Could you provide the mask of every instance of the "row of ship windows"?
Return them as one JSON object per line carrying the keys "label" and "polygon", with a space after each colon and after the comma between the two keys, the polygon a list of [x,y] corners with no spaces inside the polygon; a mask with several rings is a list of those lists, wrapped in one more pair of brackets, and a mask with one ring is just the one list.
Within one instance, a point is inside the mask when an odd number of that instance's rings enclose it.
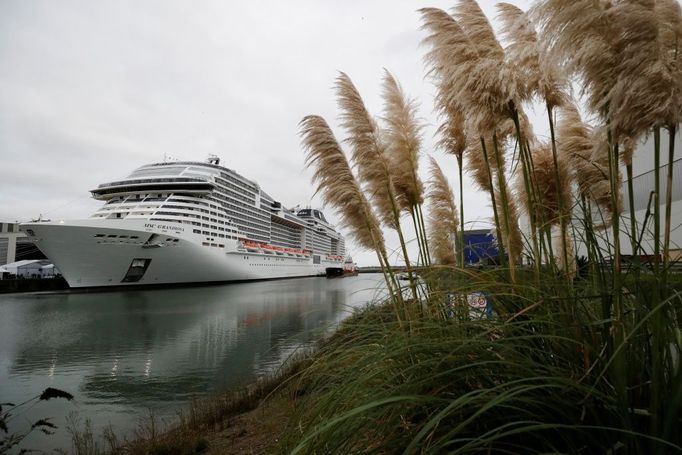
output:
{"label": "row of ship windows", "polygon": [[[263,257],[265,258],[261,258],[265,261],[274,261],[278,262],[286,260],[284,258],[272,257]],[[306,259],[296,259],[297,262],[306,262]],[[244,259],[248,260],[250,256],[243,256],[243,260]],[[278,265],[276,264],[255,264],[256,265]],[[289,258],[290,261],[293,258]],[[253,264],[251,264],[251,265],[255,265]]]}
{"label": "row of ship windows", "polygon": [[[234,221],[241,218],[247,218],[261,223],[270,221],[270,216],[269,212],[250,206],[243,205],[241,207],[231,202],[223,202],[217,201],[222,205],[222,209],[226,213],[228,217]],[[219,195],[213,195],[208,198],[213,199],[218,196],[218,199],[222,199]]]}
{"label": "row of ship windows", "polygon": [[159,208],[169,209],[173,208],[174,209],[180,209],[190,211],[195,211],[208,214],[214,216],[224,216],[224,214],[204,209],[194,208],[188,205],[180,205],[164,204]]}
{"label": "row of ship windows", "polygon": [[224,185],[216,187],[216,192],[217,192],[225,196],[233,198],[233,199],[245,202],[253,206],[256,201],[255,196],[251,197],[246,197],[241,194],[236,194],[236,191],[231,191],[226,188],[225,189]]}
{"label": "row of ship windows", "polygon": [[238,237],[212,232],[206,231],[202,231],[197,229],[193,229],[193,233],[197,234],[210,235],[221,238],[234,239],[234,240],[238,239]]}
{"label": "row of ship windows", "polygon": [[219,220],[214,218],[210,218],[205,216],[201,216],[194,214],[180,213],[176,211],[171,212],[165,211],[158,211],[154,214],[161,215],[168,215],[182,217],[190,218],[207,221],[217,224],[226,224],[225,221]]}
{"label": "row of ship windows", "polygon": [[257,185],[234,171],[228,168],[226,173],[223,169],[218,173],[216,173],[216,177],[220,177],[228,180],[237,182],[246,186],[250,188],[257,188]]}
{"label": "row of ship windows", "polygon": [[[245,216],[249,216],[258,217],[264,219],[269,218],[269,213],[261,209],[258,209],[253,206],[242,204],[236,204],[230,201],[223,201],[222,204],[223,208],[226,212],[230,213],[230,209],[235,214],[239,213],[242,214],[248,214]],[[220,199],[225,199],[218,195],[214,195],[215,198]]]}
{"label": "row of ship windows", "polygon": [[[256,263],[250,263],[249,266],[283,266],[288,264],[268,264],[260,263],[262,264]],[[300,260],[296,262],[304,262],[306,261]]]}
{"label": "row of ship windows", "polygon": [[[166,195],[162,193],[161,197],[150,197],[150,195],[134,195],[137,197],[120,198],[120,197],[107,201],[106,205],[112,205],[118,203],[124,205],[130,203],[144,201],[144,202],[163,201],[167,200],[168,197],[177,195],[170,194]],[[201,199],[190,197],[185,198],[183,197],[174,197],[168,200],[168,202],[172,202],[189,204],[193,206],[206,206],[212,208],[212,209],[221,211],[223,209],[219,205],[209,204],[200,200]],[[222,213],[211,212],[203,209],[198,209],[196,210],[216,216],[222,216]],[[189,210],[195,210],[191,208],[183,206],[175,206],[167,205],[164,207],[181,208],[185,208]],[[157,205],[151,205],[143,208],[153,209],[157,207]]]}
{"label": "row of ship windows", "polygon": [[[129,239],[133,240],[135,239],[139,239],[139,236],[135,235],[122,235],[108,234],[104,234],[98,233],[100,234],[94,234],[93,238],[94,236],[95,238],[120,239]],[[167,238],[164,240],[167,242],[179,242],[179,239]]]}
{"label": "row of ship windows", "polygon": [[237,224],[240,229],[245,231],[252,232],[259,232],[269,236],[271,232],[269,229],[262,227],[262,224],[258,224],[249,222],[242,221],[238,221]]}
{"label": "row of ship windows", "polygon": [[223,183],[227,185],[231,185],[235,188],[241,191],[249,191],[253,193],[258,193],[258,187],[253,185],[249,182],[245,182],[244,180],[222,174],[215,177],[215,181],[219,183]]}
{"label": "row of ship windows", "polygon": [[223,248],[224,248],[224,244],[218,244],[214,243],[202,242],[202,246],[212,247]]}
{"label": "row of ship windows", "polygon": [[301,243],[299,239],[288,239],[280,237],[273,235],[272,238],[272,243],[274,244],[278,244],[280,243],[285,244],[281,246],[287,246],[296,245],[292,247],[299,247]]}
{"label": "row of ship windows", "polygon": [[235,206],[249,209],[254,210],[264,210],[256,206],[256,201],[247,200],[243,202],[231,194],[216,189],[212,194],[206,198],[215,200],[224,206],[226,202]]}
{"label": "row of ship windows", "polygon": [[149,194],[135,194],[130,196],[124,197],[117,197],[109,200],[106,204],[111,204],[120,202],[124,203],[128,203],[144,201],[155,201],[164,200],[172,194],[157,194],[151,193]]}
{"label": "row of ship windows", "polygon": [[[159,211],[154,215],[163,215],[172,216],[177,218],[163,218],[163,219],[167,221],[178,222],[184,224],[190,224],[196,226],[206,227],[222,231],[235,232],[239,230],[234,227],[223,228],[218,226],[218,224],[225,225],[223,224],[231,225],[231,223],[226,223],[205,217],[198,217],[196,216],[173,212],[165,212]],[[201,219],[205,221],[212,221],[217,224],[208,224],[191,221],[192,222],[179,219],[181,217],[187,217],[197,219]],[[161,218],[153,217],[151,219],[157,220]]]}
{"label": "row of ship windows", "polygon": [[107,238],[118,238],[125,239],[123,238],[137,239],[140,237],[136,235],[127,236],[129,235],[127,235],[101,234],[95,234],[94,237],[98,238],[102,238],[106,237]]}
{"label": "row of ship windows", "polygon": [[212,196],[223,201],[239,206],[246,207],[255,207],[255,200],[251,200],[243,198],[224,192],[219,189],[217,189],[213,192]]}
{"label": "row of ship windows", "polygon": [[270,242],[274,245],[278,245],[281,244],[281,246],[285,246],[293,248],[298,248],[302,247],[300,241],[294,240],[289,240],[273,236],[272,238],[272,242]]}
{"label": "row of ship windows", "polygon": [[279,231],[273,228],[271,232],[273,237],[281,238],[286,239],[292,241],[300,241],[301,237],[300,235],[297,235]]}
{"label": "row of ship windows", "polygon": [[270,217],[262,214],[250,212],[238,209],[234,209],[233,207],[226,206],[225,211],[230,218],[234,220],[245,218],[243,219],[247,219],[254,220],[261,223],[268,222]]}
{"label": "row of ship windows", "polygon": [[161,210],[155,213],[158,215],[170,215],[180,217],[188,218],[192,218],[196,220],[201,220],[213,222],[215,224],[225,225],[229,226],[233,223],[228,219],[222,219],[210,218],[206,216],[201,216],[197,214],[191,213],[187,213],[178,211],[168,212]]}
{"label": "row of ship windows", "polygon": [[[224,208],[219,204],[212,204],[201,200],[197,198],[172,198],[167,202],[172,202],[190,204],[194,206],[205,206],[218,211],[216,212],[204,212],[212,214],[216,216],[224,217]],[[167,205],[164,207],[172,207]],[[176,208],[181,208],[180,206]]]}
{"label": "row of ship windows", "polygon": [[188,224],[188,225],[205,227],[209,228],[218,229],[225,232],[225,229],[210,225],[192,221],[182,220],[174,218],[152,217],[151,216],[150,220],[159,221],[165,221],[183,224]]}
{"label": "row of ship windows", "polygon": [[277,222],[273,222],[272,225],[273,229],[277,229],[282,231],[283,232],[288,232],[288,233],[300,235],[301,233],[301,228],[296,228],[288,226],[283,225]]}
{"label": "row of ship windows", "polygon": [[258,219],[253,217],[240,215],[229,210],[227,210],[229,216],[230,216],[234,223],[240,226],[246,225],[255,227],[259,227],[264,225],[268,223],[268,219]]}
{"label": "row of ship windows", "polygon": [[[215,178],[217,182],[224,181],[227,185],[231,185],[235,188],[241,191],[247,190],[258,194],[258,187],[254,185],[249,182],[248,183],[242,180],[224,173],[221,173],[220,176]],[[236,182],[243,186],[238,186],[230,182]]]}
{"label": "row of ship windows", "polygon": [[271,229],[273,236],[276,235],[279,237],[298,240],[302,238],[301,237],[300,233],[284,232],[280,230],[279,230],[273,226]]}

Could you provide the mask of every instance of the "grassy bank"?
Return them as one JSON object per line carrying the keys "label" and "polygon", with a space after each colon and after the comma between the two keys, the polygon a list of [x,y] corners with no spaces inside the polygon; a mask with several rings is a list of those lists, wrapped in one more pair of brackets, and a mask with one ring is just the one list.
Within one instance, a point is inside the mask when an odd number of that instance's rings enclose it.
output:
{"label": "grassy bank", "polygon": [[[666,453],[679,450],[681,374],[676,364],[662,383],[651,384],[652,368],[646,340],[652,336],[646,325],[628,324],[623,349],[626,359],[623,379],[628,394],[624,404],[615,392],[612,370],[617,353],[608,355],[595,349],[599,339],[609,336],[610,322],[598,318],[603,301],[586,282],[572,289],[581,296],[569,306],[555,295],[543,295],[535,288],[519,294],[519,289],[491,289],[490,277],[460,276],[474,288],[492,290],[496,314],[494,320],[474,320],[454,317],[444,322],[428,317],[412,319],[409,331],[400,326],[390,307],[375,308],[358,315],[322,349],[310,366],[297,379],[297,413],[279,450],[285,453],[392,453],[396,452],[419,453],[465,452],[488,453],[548,453],[609,452],[623,447],[635,453]],[[652,389],[655,385],[666,398],[652,414]],[[676,359],[678,330],[674,330],[665,346]],[[529,291],[537,297],[528,305]],[[679,296],[668,294],[679,305]]]}
{"label": "grassy bank", "polygon": [[[569,289],[571,300],[556,294],[558,277],[546,276],[547,287],[506,285],[504,269],[465,271],[449,268],[422,270],[422,286],[430,288],[429,305],[406,299],[412,305],[422,305],[407,325],[398,319],[391,301],[366,307],[349,318],[335,334],[320,343],[317,352],[298,358],[275,376],[235,393],[195,401],[173,430],[161,433],[150,420],[143,425],[132,443],[110,443],[107,452],[125,454],[262,453],[600,453],[672,453],[682,450],[680,411],[682,403],[682,381],[678,360],[680,335],[676,323],[665,324],[657,335],[652,333],[657,308],[638,307],[635,296],[627,297],[623,345],[610,349],[613,320],[600,319],[604,297],[588,278],[577,279]],[[657,289],[671,308],[680,308],[680,275],[671,275],[666,293],[653,276],[638,280],[638,289],[647,294]],[[456,297],[471,291],[485,291],[493,301],[494,314],[491,319],[473,313]],[[653,364],[652,339],[663,337],[664,352],[659,352],[660,366]],[[76,446],[76,453],[95,453],[85,437]],[[627,390],[625,398],[616,393],[619,379]],[[625,362],[615,371],[614,363],[622,352]],[[519,269],[519,279],[533,275],[533,271]],[[676,314],[665,314],[673,322]]]}

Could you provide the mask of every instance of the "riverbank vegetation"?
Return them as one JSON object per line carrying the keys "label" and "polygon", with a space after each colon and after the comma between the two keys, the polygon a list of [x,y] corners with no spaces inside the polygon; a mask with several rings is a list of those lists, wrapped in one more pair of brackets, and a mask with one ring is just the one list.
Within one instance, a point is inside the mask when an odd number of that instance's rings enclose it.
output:
{"label": "riverbank vegetation", "polygon": [[[394,77],[386,71],[383,83],[384,111],[378,120],[370,115],[350,77],[341,72],[335,85],[344,139],[339,142],[324,118],[312,114],[301,121],[301,134],[308,163],[325,203],[333,206],[357,243],[376,252],[391,296],[385,307],[365,311],[327,344],[297,379],[301,397],[297,415],[281,450],[294,453],[412,452],[561,453],[594,452],[665,453],[682,450],[682,371],[679,367],[680,340],[680,294],[673,284],[670,255],[672,165],[667,167],[666,186],[661,186],[661,153],[674,162],[675,135],[682,116],[682,16],[675,0],[540,1],[527,13],[508,3],[497,4],[501,26],[497,34],[475,0],[460,0],[451,12],[430,8],[420,10],[425,37],[427,71],[437,89],[435,105],[440,115],[439,139],[442,149],[455,157],[459,179],[459,205],[437,163],[431,162],[431,180],[423,184],[418,171],[421,137],[414,102],[407,99]],[[468,172],[480,190],[488,195],[493,211],[493,231],[500,253],[497,267],[479,270],[465,266],[462,172]],[[644,219],[636,219],[631,167],[637,144],[649,136],[654,138],[655,182]],[[387,256],[382,228],[396,231],[410,283],[398,281]],[[524,109],[542,105],[551,132],[547,140],[537,137]],[[494,305],[494,316],[480,317],[466,301],[472,293],[482,293]],[[408,258],[405,223],[414,227],[419,254]],[[626,170],[628,190],[624,197],[622,168]],[[668,136],[668,150],[661,150],[661,136]],[[633,254],[621,254],[625,241]]]}
{"label": "riverbank vegetation", "polygon": [[[431,161],[429,181],[420,180],[421,136],[414,100],[409,100],[393,75],[386,71],[382,85],[384,110],[378,119],[371,115],[348,74],[340,73],[334,85],[344,137],[338,141],[325,118],[311,114],[299,123],[303,146],[320,195],[337,213],[357,245],[375,251],[389,294],[388,300],[357,313],[313,355],[280,380],[278,387],[254,398],[279,397],[287,411],[279,437],[263,450],[287,453],[673,453],[682,450],[682,388],[679,275],[674,274],[671,258],[672,165],[661,175],[661,153],[674,162],[675,138],[682,116],[682,15],[677,0],[542,0],[527,13],[508,3],[498,4],[500,28],[497,34],[475,0],[459,0],[451,12],[430,8],[420,9],[427,72],[435,85],[440,149],[454,158],[459,185],[454,194],[446,178],[451,174]],[[492,205],[492,231],[500,253],[494,266],[472,267],[465,264],[463,174],[467,172]],[[654,139],[655,181],[643,219],[636,219],[632,182],[635,145],[649,137]],[[390,262],[383,230],[396,231],[409,280],[400,281]],[[550,132],[548,139],[537,138],[526,112],[530,105],[543,109]],[[208,407],[196,432],[219,425],[232,414]],[[493,312],[480,312],[468,303],[472,295],[484,296]],[[409,256],[407,224],[415,234],[416,254]],[[660,146],[663,136],[669,138],[667,151]],[[633,254],[621,254],[626,243]]]}

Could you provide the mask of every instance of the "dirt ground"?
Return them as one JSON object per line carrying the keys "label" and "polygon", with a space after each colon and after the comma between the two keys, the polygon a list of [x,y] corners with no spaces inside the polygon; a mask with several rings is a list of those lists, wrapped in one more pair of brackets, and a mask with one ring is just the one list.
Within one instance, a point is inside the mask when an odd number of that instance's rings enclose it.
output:
{"label": "dirt ground", "polygon": [[224,430],[208,435],[208,449],[206,453],[211,455],[226,454],[245,454],[252,455],[272,453],[285,429],[292,414],[292,403],[290,399],[279,396],[270,398],[254,410],[232,417],[228,421]]}

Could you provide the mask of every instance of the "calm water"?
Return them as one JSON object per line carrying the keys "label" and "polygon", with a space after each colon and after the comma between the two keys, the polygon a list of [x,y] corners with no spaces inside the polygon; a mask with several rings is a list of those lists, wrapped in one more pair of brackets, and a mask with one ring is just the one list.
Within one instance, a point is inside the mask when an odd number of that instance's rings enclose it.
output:
{"label": "calm water", "polygon": [[349,314],[352,309],[376,298],[376,294],[381,288],[381,275],[362,275],[339,279],[309,278],[194,288],[97,293],[33,294],[0,295],[0,402],[22,402],[51,386],[73,393],[76,401],[51,400],[23,410],[10,423],[11,430],[19,430],[38,418],[51,417],[60,429],[50,437],[35,432],[21,447],[35,449],[70,448],[70,438],[64,427],[69,414],[91,419],[96,435],[109,423],[121,434],[130,433],[149,409],[167,421],[193,397],[243,385],[274,370],[296,350],[309,346]]}

